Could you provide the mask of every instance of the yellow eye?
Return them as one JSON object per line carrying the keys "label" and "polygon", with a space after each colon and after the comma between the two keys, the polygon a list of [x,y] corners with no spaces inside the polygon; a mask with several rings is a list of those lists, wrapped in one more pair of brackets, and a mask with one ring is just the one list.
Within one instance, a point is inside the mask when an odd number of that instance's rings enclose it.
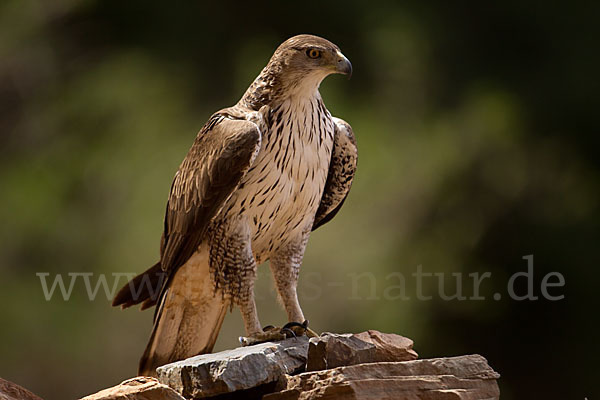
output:
{"label": "yellow eye", "polygon": [[321,56],[321,52],[315,49],[308,49],[307,52],[307,56],[312,59],[315,59],[320,57]]}

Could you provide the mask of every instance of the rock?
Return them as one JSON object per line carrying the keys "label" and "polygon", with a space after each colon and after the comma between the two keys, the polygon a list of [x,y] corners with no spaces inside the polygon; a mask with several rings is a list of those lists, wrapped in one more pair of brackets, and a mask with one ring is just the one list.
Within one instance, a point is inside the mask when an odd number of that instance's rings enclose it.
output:
{"label": "rock", "polygon": [[[243,391],[254,388],[253,394],[259,398],[264,393],[273,391],[280,380],[285,381],[284,375],[304,371],[308,349],[308,339],[304,337],[298,337],[275,343],[269,342],[246,347],[242,347],[217,353],[200,355],[157,368],[159,381],[171,387],[187,398],[200,398],[235,392]],[[243,398],[249,398],[247,393],[236,393]]]}
{"label": "rock", "polygon": [[41,398],[24,388],[10,381],[5,380],[0,377],[0,400],[42,400]]}
{"label": "rock", "polygon": [[167,386],[160,383],[157,379],[149,377],[136,377],[127,380],[118,385],[87,396],[80,400],[186,400],[172,389]]}
{"label": "rock", "polygon": [[499,400],[499,390],[496,381],[499,377],[483,357],[476,355],[419,360],[410,339],[394,334],[386,334],[376,331],[369,331],[357,334],[339,334],[327,333],[315,338],[298,337],[274,343],[266,343],[210,354],[201,355],[157,368],[159,382],[152,378],[140,377],[125,381],[120,385],[87,397],[82,400],[109,400],[197,399],[210,397],[214,400],[238,399],[291,400],[346,399],[381,400]]}
{"label": "rock", "polygon": [[373,330],[356,334],[344,334],[324,333],[319,337],[311,338],[309,344],[307,367],[306,371],[314,371],[365,363],[409,361],[417,359],[418,355],[413,349],[413,341],[400,335],[383,333]]}
{"label": "rock", "polygon": [[399,362],[385,362],[361,364],[327,370],[308,372],[293,376],[287,376],[286,388],[282,391],[264,396],[264,400],[277,400],[356,399],[367,400],[371,399],[384,400],[488,400],[499,399],[499,390],[496,381],[500,376],[490,368],[485,359],[478,355]]}

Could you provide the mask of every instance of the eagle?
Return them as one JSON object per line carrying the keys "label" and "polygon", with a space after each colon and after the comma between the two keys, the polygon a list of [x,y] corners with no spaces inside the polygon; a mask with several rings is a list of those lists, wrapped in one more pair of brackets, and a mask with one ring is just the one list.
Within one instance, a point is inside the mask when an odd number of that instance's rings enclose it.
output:
{"label": "eagle", "polygon": [[[141,303],[142,309],[156,305],[153,329],[139,365],[139,374],[153,376],[159,366],[200,354],[211,352],[227,311],[239,306],[247,337],[240,338],[243,345],[262,341],[282,339],[292,334],[311,332],[298,300],[297,285],[300,266],[310,233],[332,219],[340,209],[350,190],[357,166],[357,148],[352,128],[344,120],[333,117],[325,106],[319,91],[320,82],[330,74],[352,75],[352,65],[336,45],[321,37],[303,34],[288,39],[277,48],[267,65],[249,87],[237,104],[214,113],[201,129],[175,175],[168,198],[161,241],[159,262],[127,283],[114,297],[113,306],[129,307]],[[269,261],[276,290],[289,320],[283,328],[261,327],[255,302],[254,285],[258,264]]]}

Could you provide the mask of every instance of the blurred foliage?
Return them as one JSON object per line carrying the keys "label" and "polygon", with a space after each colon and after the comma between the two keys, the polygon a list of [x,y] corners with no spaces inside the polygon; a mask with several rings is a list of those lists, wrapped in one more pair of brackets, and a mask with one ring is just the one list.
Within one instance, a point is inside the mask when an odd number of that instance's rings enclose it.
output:
{"label": "blurred foliage", "polygon": [[[330,110],[353,125],[360,147],[359,169],[351,195],[336,219],[312,235],[301,274],[301,302],[314,330],[349,331],[372,329],[401,333],[414,339],[421,357],[482,353],[503,376],[500,382],[503,398],[590,399],[598,353],[595,330],[598,322],[594,284],[598,276],[599,203],[600,87],[598,50],[600,6],[598,2],[377,2],[237,4],[195,1],[167,3],[132,1],[6,0],[0,4],[0,254],[1,282],[0,376],[23,385],[47,399],[76,398],[133,376],[151,326],[152,312],[114,310],[102,294],[92,303],[79,281],[69,302],[58,296],[45,302],[37,272],[61,273],[76,272],[139,272],[156,260],[165,202],[172,176],[198,130],[212,112],[236,102],[282,40],[297,33],[315,33],[336,42],[355,65],[352,81],[330,77],[320,89]],[[486,301],[416,301],[414,282],[407,278],[407,301],[391,300],[384,295],[392,273],[400,272],[409,278],[419,265],[427,272],[493,273],[481,288]],[[493,301],[492,293],[505,293],[508,276],[527,267],[522,257],[534,253],[536,288],[546,272],[559,271],[565,276],[564,301]],[[265,324],[284,322],[266,268],[261,268],[258,289],[260,320]],[[232,347],[243,326],[236,310],[226,320],[217,348]],[[373,294],[370,279],[352,280],[366,271],[376,277]],[[434,293],[438,281],[426,279],[424,292]]]}

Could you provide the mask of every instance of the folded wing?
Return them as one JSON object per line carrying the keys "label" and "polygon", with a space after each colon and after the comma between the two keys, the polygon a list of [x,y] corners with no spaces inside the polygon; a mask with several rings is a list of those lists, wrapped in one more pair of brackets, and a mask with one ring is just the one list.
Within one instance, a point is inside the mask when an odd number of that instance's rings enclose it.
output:
{"label": "folded wing", "polygon": [[358,156],[357,152],[356,141],[351,126],[344,121],[338,118],[333,118],[335,124],[334,139],[334,145],[327,179],[323,195],[315,217],[312,230],[314,230],[331,220],[337,213],[343,204],[350,190],[357,166],[357,162]]}

